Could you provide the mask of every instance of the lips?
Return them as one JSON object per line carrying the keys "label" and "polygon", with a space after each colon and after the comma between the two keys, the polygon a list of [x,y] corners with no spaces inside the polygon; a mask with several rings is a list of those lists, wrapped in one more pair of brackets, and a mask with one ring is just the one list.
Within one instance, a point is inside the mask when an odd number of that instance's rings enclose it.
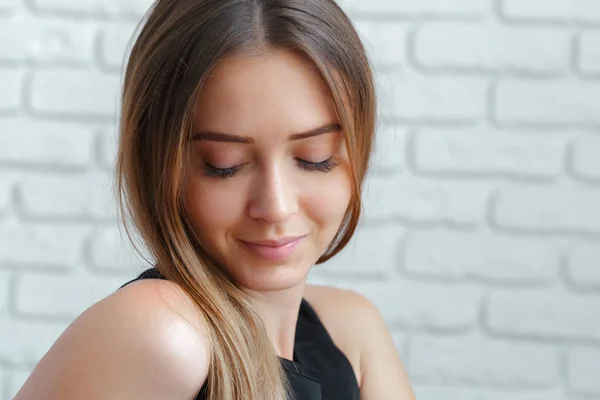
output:
{"label": "lips", "polygon": [[275,261],[280,261],[289,257],[295,248],[303,239],[306,235],[304,236],[288,237],[272,240],[266,240],[248,241],[240,240],[240,241],[245,249],[255,256],[266,260]]}
{"label": "lips", "polygon": [[276,247],[283,246],[292,242],[304,236],[294,236],[296,237],[288,236],[290,237],[286,237],[275,240],[266,240],[250,241],[246,241],[246,243],[256,245],[272,247]]}

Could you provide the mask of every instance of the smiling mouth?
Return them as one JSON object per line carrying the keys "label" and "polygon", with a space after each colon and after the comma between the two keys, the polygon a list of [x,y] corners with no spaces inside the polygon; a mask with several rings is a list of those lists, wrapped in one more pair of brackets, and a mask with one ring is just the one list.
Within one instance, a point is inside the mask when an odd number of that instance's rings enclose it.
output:
{"label": "smiling mouth", "polygon": [[285,237],[278,239],[258,240],[256,241],[243,241],[250,244],[263,246],[274,247],[279,247],[285,245],[303,237],[307,235],[302,235],[304,236],[291,236]]}
{"label": "smiling mouth", "polygon": [[299,245],[306,235],[302,236],[292,237],[286,237],[274,240],[270,240],[248,241],[240,240],[244,248],[254,255],[267,260],[282,260],[287,258],[292,254],[294,249]]}

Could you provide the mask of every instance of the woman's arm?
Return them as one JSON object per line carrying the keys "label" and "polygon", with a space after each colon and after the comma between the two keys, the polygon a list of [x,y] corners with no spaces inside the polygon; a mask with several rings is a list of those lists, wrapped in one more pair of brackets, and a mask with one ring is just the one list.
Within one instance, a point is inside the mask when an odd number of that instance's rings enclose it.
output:
{"label": "woman's arm", "polygon": [[208,373],[208,347],[204,336],[181,315],[189,314],[174,284],[166,281],[153,280],[134,283],[123,288],[89,308],[68,327],[40,361],[16,396],[15,400],[63,400],[188,399],[194,399]]}
{"label": "woman's arm", "polygon": [[368,299],[354,291],[320,285],[307,285],[305,289],[305,297],[314,308],[335,343],[345,354],[354,368],[360,388],[361,400],[414,400],[415,396],[387,326],[379,311]]}
{"label": "woman's arm", "polygon": [[415,395],[412,389],[407,375],[387,326],[381,315],[374,305],[364,298],[358,302],[363,303],[360,307],[361,318],[364,322],[361,338],[357,338],[360,344],[361,352],[360,356],[361,386],[360,391],[362,400],[415,400]]}

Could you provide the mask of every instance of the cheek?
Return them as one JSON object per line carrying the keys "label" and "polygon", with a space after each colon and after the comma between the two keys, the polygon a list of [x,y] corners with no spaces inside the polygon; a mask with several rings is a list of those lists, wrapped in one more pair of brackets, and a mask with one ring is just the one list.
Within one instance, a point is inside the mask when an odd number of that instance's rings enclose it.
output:
{"label": "cheek", "polygon": [[327,180],[312,188],[312,190],[305,193],[305,200],[304,204],[307,216],[319,225],[329,234],[334,234],[337,230],[342,221],[344,215],[350,202],[352,192],[349,175],[340,164],[337,168],[341,171],[332,172],[330,177]]}
{"label": "cheek", "polygon": [[197,182],[191,181],[186,184],[183,194],[186,212],[196,233],[201,240],[215,241],[219,239],[220,235],[214,235],[220,231],[224,231],[234,225],[243,209],[242,198],[234,187],[230,188],[225,185],[215,186],[205,182]]}

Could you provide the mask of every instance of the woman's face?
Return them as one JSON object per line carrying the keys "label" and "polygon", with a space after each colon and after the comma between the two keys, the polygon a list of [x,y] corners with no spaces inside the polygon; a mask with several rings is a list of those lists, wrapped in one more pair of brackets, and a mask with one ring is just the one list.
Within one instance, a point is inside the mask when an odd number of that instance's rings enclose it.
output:
{"label": "woman's face", "polygon": [[325,251],[339,228],[351,197],[350,168],[344,141],[332,100],[325,84],[316,69],[300,55],[286,51],[274,51],[255,58],[231,58],[219,65],[204,85],[197,104],[194,137],[189,149],[191,156],[186,172],[183,193],[186,212],[203,246],[228,272],[238,284],[251,290],[268,291],[285,289],[302,282],[313,264]]}

